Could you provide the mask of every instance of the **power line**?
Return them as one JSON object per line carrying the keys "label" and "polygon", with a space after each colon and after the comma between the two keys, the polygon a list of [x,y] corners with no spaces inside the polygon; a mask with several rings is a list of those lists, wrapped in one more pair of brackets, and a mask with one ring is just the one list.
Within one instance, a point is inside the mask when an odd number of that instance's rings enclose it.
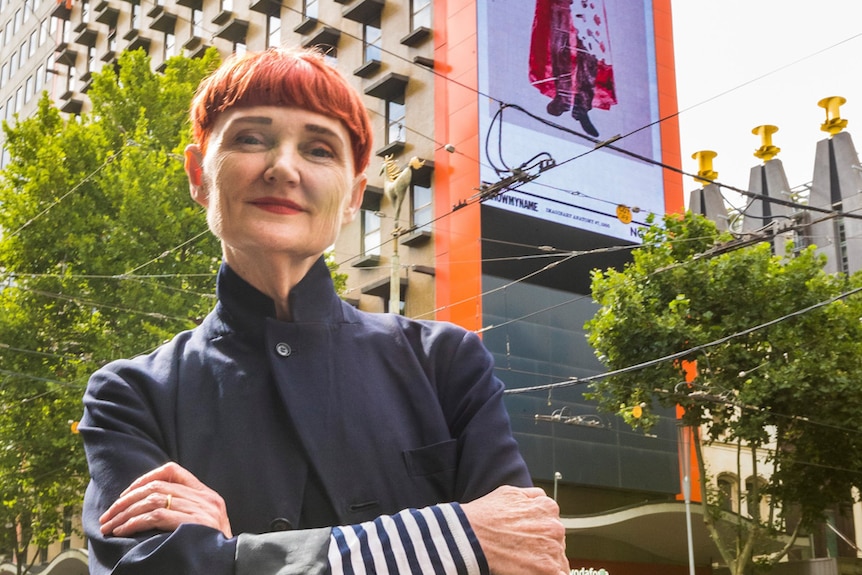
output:
{"label": "power line", "polygon": [[21,290],[52,299],[56,299],[70,302],[80,306],[96,308],[103,308],[152,318],[162,320],[189,322],[190,318],[171,316],[162,313],[131,309],[115,305],[101,303],[72,296],[35,289],[22,286],[16,286]]}
{"label": "power line", "polygon": [[8,235],[8,237],[13,237],[17,235],[24,229],[43,216],[55,206],[61,202],[67,197],[76,191],[108,165],[114,161],[125,149],[121,149],[109,155],[104,162],[65,193],[51,203],[45,208]]}
{"label": "power line", "polygon": [[636,371],[667,362],[688,357],[696,353],[722,344],[810,312],[862,291],[862,286],[842,293],[818,303],[730,335],[671,354],[630,366],[583,378],[573,378],[563,381],[549,384],[504,390],[504,394],[518,394],[537,391],[546,391],[578,385]]}
{"label": "power line", "polygon": [[[392,56],[410,63],[418,65],[418,64],[400,56],[397,54],[384,50],[385,53],[392,55]],[[170,253],[171,250],[167,250],[169,251],[165,252],[153,260],[144,264],[143,264],[134,270],[132,271],[135,271],[140,268],[145,266],[153,262],[169,253]],[[431,72],[444,78],[448,81],[453,81],[452,79],[442,74],[440,74],[435,71],[431,70]],[[655,124],[658,122],[653,122],[653,123],[646,126],[642,127],[637,130],[638,131]],[[294,12],[299,13],[301,13],[299,11],[294,9],[289,6],[285,6]],[[348,33],[344,32],[346,36],[347,36],[359,39],[357,36],[354,36]],[[663,121],[669,118],[670,117],[666,118],[663,118],[657,121],[659,122]],[[478,94],[482,94],[478,90],[474,90],[470,90],[473,91]],[[196,237],[189,240],[188,241],[190,242],[195,240],[195,239],[200,236],[196,236]],[[423,135],[423,137],[427,137],[429,140],[434,141],[432,138]],[[428,70],[428,68],[422,65],[422,69],[427,70]],[[631,132],[630,134],[626,134],[626,137],[627,136],[636,132]],[[537,182],[537,185],[544,185],[539,182]],[[685,172],[680,171],[680,173],[686,174],[685,173]],[[414,130],[413,131],[418,134],[419,133]],[[174,249],[178,249],[179,245],[177,248],[171,248]],[[611,215],[609,214],[603,214],[606,215]],[[570,161],[572,160],[568,160],[566,161]],[[385,242],[383,243],[387,243],[389,242]],[[199,235],[203,235],[203,232],[202,234]],[[689,109],[692,107],[688,108]]]}

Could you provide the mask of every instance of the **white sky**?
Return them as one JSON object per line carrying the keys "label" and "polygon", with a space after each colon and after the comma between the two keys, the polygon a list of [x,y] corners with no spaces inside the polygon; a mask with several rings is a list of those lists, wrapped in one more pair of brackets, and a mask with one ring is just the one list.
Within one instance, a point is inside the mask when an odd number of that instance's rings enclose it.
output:
{"label": "white sky", "polygon": [[[697,150],[710,149],[718,153],[713,166],[720,182],[747,190],[750,168],[761,162],[751,154],[760,144],[759,137],[751,134],[752,127],[772,123],[780,128],[773,138],[792,188],[812,180],[815,143],[828,135],[820,130],[826,112],[816,102],[827,96],[844,96],[848,101],[841,109],[841,117],[848,119],[847,131],[852,134],[858,151],[862,149],[862,0],[672,0],[676,70],[683,169],[690,173],[697,172],[697,164],[690,156]],[[687,205],[689,192],[699,186],[690,178],[683,177]],[[738,206],[743,203],[737,195],[731,194],[726,197]]]}

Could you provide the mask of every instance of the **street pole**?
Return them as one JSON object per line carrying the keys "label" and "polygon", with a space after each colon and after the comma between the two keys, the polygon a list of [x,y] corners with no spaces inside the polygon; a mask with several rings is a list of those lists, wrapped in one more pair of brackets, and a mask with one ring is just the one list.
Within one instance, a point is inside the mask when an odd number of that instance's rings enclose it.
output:
{"label": "street pole", "polygon": [[400,227],[398,227],[396,219],[396,229],[392,232],[393,238],[393,251],[391,263],[390,291],[389,302],[389,313],[400,314],[400,260],[398,250],[399,245]]}
{"label": "street pole", "polygon": [[689,569],[690,575],[695,575],[695,564],[693,546],[691,507],[691,481],[690,474],[691,470],[690,453],[690,437],[693,433],[693,430],[686,427],[679,427],[680,434],[680,438],[683,443],[682,456],[683,486],[683,492],[685,503],[685,507],[689,564]]}

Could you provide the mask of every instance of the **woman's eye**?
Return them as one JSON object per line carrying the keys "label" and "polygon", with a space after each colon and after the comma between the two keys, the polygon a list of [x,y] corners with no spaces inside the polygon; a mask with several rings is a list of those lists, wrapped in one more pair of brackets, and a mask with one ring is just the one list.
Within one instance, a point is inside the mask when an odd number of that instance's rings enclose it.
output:
{"label": "woman's eye", "polygon": [[257,145],[263,143],[261,139],[253,135],[243,134],[237,136],[235,140],[237,144],[253,145]]}
{"label": "woman's eye", "polygon": [[310,149],[310,154],[316,157],[325,158],[331,158],[335,156],[330,149],[326,147],[320,146],[315,146]]}

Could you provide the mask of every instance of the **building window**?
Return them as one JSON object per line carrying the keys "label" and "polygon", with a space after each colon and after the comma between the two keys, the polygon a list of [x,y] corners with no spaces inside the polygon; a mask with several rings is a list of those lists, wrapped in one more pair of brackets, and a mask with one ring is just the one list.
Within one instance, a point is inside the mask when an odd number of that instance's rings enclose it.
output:
{"label": "building window", "polygon": [[726,474],[722,474],[717,479],[719,502],[720,509],[731,512],[735,511],[738,495],[738,485],[735,479],[731,476]]}
{"label": "building window", "polygon": [[244,55],[247,51],[247,45],[243,42],[235,42],[233,48],[233,53],[239,56]]}
{"label": "building window", "polygon": [[379,20],[372,24],[363,24],[363,44],[364,62],[381,61],[382,32],[380,26]]}
{"label": "building window", "polygon": [[132,4],[132,10],[130,27],[134,30],[139,30],[141,26],[142,10],[139,0]]}
{"label": "building window", "polygon": [[431,28],[431,0],[411,0],[411,30],[415,30],[419,28]]}
{"label": "building window", "polygon": [[52,54],[46,59],[45,80],[45,84],[49,83],[51,76],[54,72],[55,60],[54,54]]}
{"label": "building window", "polygon": [[117,48],[117,32],[116,27],[113,26],[109,28],[107,36],[107,44],[109,52],[116,52]]}
{"label": "building window", "polygon": [[175,35],[171,33],[164,33],[163,52],[163,60],[167,60],[172,57],[176,55],[176,42]]}
{"label": "building window", "polygon": [[361,248],[363,256],[379,256],[381,243],[381,220],[378,212],[366,209],[362,213],[361,228],[362,226],[362,243]]}
{"label": "building window", "polygon": [[68,67],[67,71],[66,82],[66,91],[69,93],[74,92],[76,87],[76,69],[73,67]]}
{"label": "building window", "polygon": [[9,77],[9,67],[8,63],[4,62],[0,68],[0,87],[4,86]]}
{"label": "building window", "polygon": [[86,73],[91,73],[96,72],[96,58],[97,52],[95,46],[90,46],[92,47],[88,47],[87,54],[86,69]]}
{"label": "building window", "polygon": [[281,46],[281,18],[277,16],[267,16],[267,48]]}
{"label": "building window", "polygon": [[431,188],[414,183],[411,187],[411,205],[412,209],[411,216],[411,226],[418,232],[431,232],[431,222],[433,218],[433,196]]}
{"label": "building window", "polygon": [[[757,517],[762,519],[768,516],[769,510],[768,498],[765,496],[764,491],[766,484],[764,479],[751,477],[747,479],[745,483],[746,493],[746,511],[750,517]],[[754,496],[754,490],[756,484],[757,490],[757,496],[761,500],[757,501]]]}
{"label": "building window", "polygon": [[303,5],[302,13],[304,19],[317,19],[319,15],[319,4],[318,0],[304,0]]}
{"label": "building window", "polygon": [[49,20],[45,18],[40,24],[38,44],[41,46],[47,41],[49,25]]}
{"label": "building window", "polygon": [[82,0],[80,5],[81,7],[81,22],[84,24],[88,24],[90,20],[90,15],[89,4],[88,0]]}
{"label": "building window", "polygon": [[233,9],[233,0],[221,0],[220,7],[221,11],[232,11]]}
{"label": "building window", "polygon": [[203,12],[201,9],[193,8],[191,12],[191,17],[192,37],[200,38],[203,37]]}
{"label": "building window", "polygon": [[386,100],[386,145],[398,142],[406,142],[405,125],[406,107],[404,103],[399,103],[393,100]]}
{"label": "building window", "polygon": [[40,65],[37,69],[35,76],[35,90],[38,94],[43,89],[45,76],[45,69],[44,65]]}
{"label": "building window", "polygon": [[[838,218],[835,222],[835,233],[837,240],[840,263],[840,268],[843,273],[849,274],[849,265],[847,245],[847,239],[846,228],[844,218]],[[836,209],[841,211],[841,207],[839,204]]]}
{"label": "building window", "polygon": [[29,76],[25,83],[25,103],[31,99],[35,92],[35,84],[33,76]]}
{"label": "building window", "polygon": [[36,53],[38,45],[38,31],[34,30],[31,34],[29,40],[29,47],[28,52],[30,57],[33,57]]}
{"label": "building window", "polygon": [[72,507],[68,506],[63,509],[63,536],[61,546],[62,551],[68,551],[71,547],[71,539],[73,532],[73,522],[72,524],[73,512]]}

